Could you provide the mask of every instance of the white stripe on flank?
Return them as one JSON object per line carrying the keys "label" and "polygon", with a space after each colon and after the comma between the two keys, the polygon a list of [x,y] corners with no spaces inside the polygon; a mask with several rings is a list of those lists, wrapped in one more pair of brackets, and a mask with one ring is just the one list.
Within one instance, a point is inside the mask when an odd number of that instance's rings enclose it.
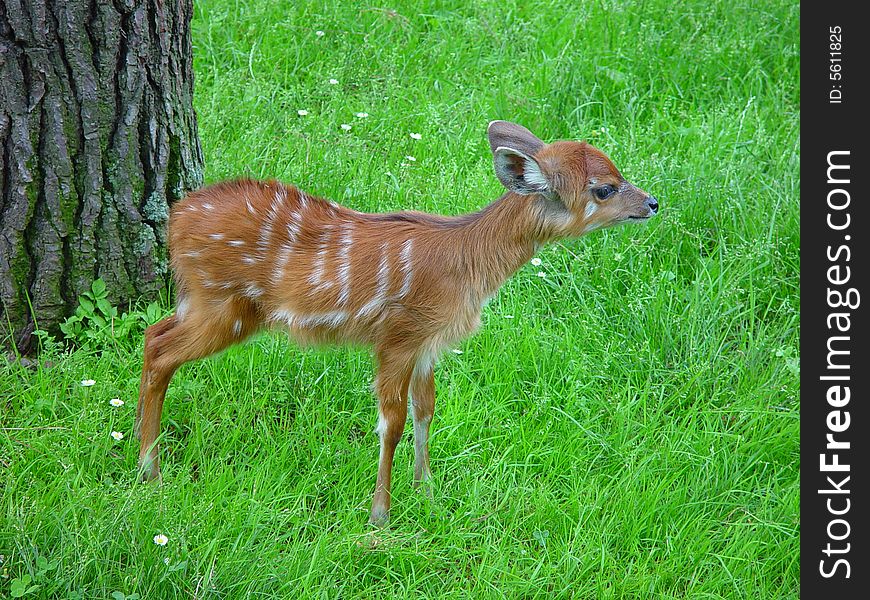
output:
{"label": "white stripe on flank", "polygon": [[272,203],[272,208],[277,211],[283,204],[287,197],[287,191],[283,184],[279,183],[276,188],[275,197]]}
{"label": "white stripe on flank", "polygon": [[346,311],[334,311],[323,313],[307,315],[300,315],[286,309],[280,309],[273,312],[271,316],[271,321],[279,321],[284,323],[290,327],[298,327],[300,328],[322,326],[333,327],[337,327],[346,321],[349,315]]}
{"label": "white stripe on flank", "polygon": [[302,217],[301,213],[298,211],[291,211],[287,225],[287,230],[289,239],[293,244],[297,241],[301,229]]}
{"label": "white stripe on flank", "polygon": [[341,286],[338,298],[339,307],[347,304],[350,294],[350,269],[351,267],[350,254],[353,243],[353,224],[349,223],[344,226],[344,233],[340,241],[341,247],[338,254],[340,261],[337,274],[337,279]]}
{"label": "white stripe on flank", "polygon": [[409,293],[411,286],[412,275],[411,256],[413,244],[413,238],[410,238],[404,242],[400,254],[400,268],[404,275],[403,284],[398,297],[401,298]]}
{"label": "white stripe on flank", "polygon": [[319,249],[316,254],[316,260],[315,265],[308,279],[311,284],[320,288],[330,287],[335,283],[331,281],[323,281],[326,265],[327,256],[329,249],[329,241],[331,234],[331,228],[324,228],[324,231],[321,233]]}
{"label": "white stripe on flank", "polygon": [[277,280],[283,277],[284,271],[293,253],[293,246],[290,244],[283,244],[281,247],[274,271],[273,272],[273,279]]}
{"label": "white stripe on flank", "polygon": [[302,316],[297,319],[298,325],[302,327],[326,326],[335,327],[346,321],[349,314],[345,311],[332,311],[326,313]]}
{"label": "white stripe on flank", "polygon": [[284,323],[290,327],[293,327],[296,319],[296,315],[292,311],[285,309],[279,309],[272,312],[270,319],[273,321],[279,321]]}
{"label": "white stripe on flank", "polygon": [[378,275],[378,282],[376,291],[374,296],[370,301],[360,308],[356,315],[357,317],[361,317],[377,311],[387,301],[387,294],[390,282],[389,275],[388,246],[388,242],[383,242],[381,246],[381,251]]}

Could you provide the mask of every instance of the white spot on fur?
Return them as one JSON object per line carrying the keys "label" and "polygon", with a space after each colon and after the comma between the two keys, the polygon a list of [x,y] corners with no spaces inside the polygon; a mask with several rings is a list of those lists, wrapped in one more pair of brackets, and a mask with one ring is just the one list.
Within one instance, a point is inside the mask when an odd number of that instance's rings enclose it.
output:
{"label": "white spot on fur", "polygon": [[245,198],[246,206],[248,211],[251,215],[255,215],[256,213],[254,208],[248,196],[246,195],[245,194]]}
{"label": "white spot on fur", "polygon": [[239,247],[244,246],[245,242],[242,240],[232,240],[228,241],[229,246]]}
{"label": "white spot on fur", "polygon": [[235,320],[234,324],[233,325],[233,332],[234,336],[238,337],[240,335],[242,327],[242,321],[240,320]]}
{"label": "white spot on fur", "polygon": [[208,210],[213,210],[213,205],[209,203],[204,203],[202,206],[203,209]]}
{"label": "white spot on fur", "polygon": [[259,298],[265,292],[261,288],[254,284],[248,284],[245,288],[244,295],[253,299]]}
{"label": "white spot on fur", "polygon": [[222,240],[224,237],[224,235],[219,233],[213,233],[215,234],[210,234],[209,237],[214,240]]}
{"label": "white spot on fur", "polygon": [[247,264],[256,264],[258,261],[258,259],[254,257],[247,255],[243,255],[241,260]]}
{"label": "white spot on fur", "polygon": [[189,302],[185,297],[177,303],[175,315],[178,320],[184,320],[185,316],[188,314],[190,306]]}
{"label": "white spot on fur", "polygon": [[589,201],[586,206],[584,211],[584,215],[587,220],[598,210],[598,206],[594,201]]}
{"label": "white spot on fur", "polygon": [[379,438],[379,459],[378,464],[380,465],[383,461],[385,450],[385,436],[388,426],[388,422],[379,407],[378,414],[378,420],[375,431]]}

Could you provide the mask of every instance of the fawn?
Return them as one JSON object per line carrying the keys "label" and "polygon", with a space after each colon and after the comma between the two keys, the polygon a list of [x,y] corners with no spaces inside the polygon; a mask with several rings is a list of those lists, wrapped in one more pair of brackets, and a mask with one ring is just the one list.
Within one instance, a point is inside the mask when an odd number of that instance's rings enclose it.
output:
{"label": "fawn", "polygon": [[417,212],[370,214],[357,212],[275,181],[240,180],[214,184],[192,193],[172,207],[169,225],[170,253],[178,289],[176,313],[145,330],[143,367],[135,428],[140,440],[139,467],[142,480],[160,479],[157,442],[165,393],[174,373],[181,365],[241,342],[263,327],[281,327],[301,343],[359,343],[372,346],[378,364],[374,387],[378,400],[380,451],[370,522],[379,526],[389,519],[391,472],[395,448],[404,430],[410,394],[415,448],[414,487],[430,480],[428,439],[435,401],[433,366],[440,353],[477,330],[483,305],[545,243],[624,222],[646,220],[658,212],[657,199],[626,181],[605,154],[585,142],[563,141],[545,144],[523,126],[496,120],[487,128],[497,176],[508,192],[478,212],[450,218]]}

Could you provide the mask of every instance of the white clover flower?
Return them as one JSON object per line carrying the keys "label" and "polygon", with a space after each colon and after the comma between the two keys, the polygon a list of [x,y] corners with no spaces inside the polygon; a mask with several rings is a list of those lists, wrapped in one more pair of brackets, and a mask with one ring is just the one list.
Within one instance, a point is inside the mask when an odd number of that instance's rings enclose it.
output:
{"label": "white clover flower", "polygon": [[111,432],[111,437],[115,439],[116,441],[120,441],[123,439],[124,435],[122,432],[114,431]]}
{"label": "white clover flower", "polygon": [[334,78],[332,78],[328,80],[328,83],[331,85],[336,85],[340,82],[336,79]]}
{"label": "white clover flower", "polygon": [[417,159],[413,156],[407,155],[409,156],[405,156],[405,159],[410,162],[416,162]]}
{"label": "white clover flower", "polygon": [[358,118],[366,118],[370,115],[368,113],[364,112],[358,112],[354,115]]}
{"label": "white clover flower", "polygon": [[345,131],[349,131],[352,129],[352,125],[344,123],[339,126]]}
{"label": "white clover flower", "polygon": [[416,140],[420,140],[422,139],[422,135],[419,133],[413,133],[413,132],[409,134],[411,138]]}
{"label": "white clover flower", "polygon": [[87,380],[82,380],[80,385],[83,387],[90,387],[96,384],[95,380],[89,379],[85,379]]}
{"label": "white clover flower", "polygon": [[537,274],[538,277],[540,278],[544,278],[546,277],[546,273],[542,272],[544,271],[539,271]]}
{"label": "white clover flower", "polygon": [[165,557],[163,560],[164,564],[168,566],[170,563],[170,559],[169,557]]}
{"label": "white clover flower", "polygon": [[325,32],[321,30],[317,30],[315,33],[315,35],[319,38],[323,37],[325,36]]}
{"label": "white clover flower", "polygon": [[306,116],[310,113],[307,110],[301,109],[297,111],[297,114],[300,116]]}
{"label": "white clover flower", "polygon": [[109,402],[111,406],[116,407],[120,407],[124,405],[124,401],[118,398],[114,398],[109,401]]}
{"label": "white clover flower", "polygon": [[621,262],[623,258],[623,255],[620,253],[615,253],[614,256],[614,260],[617,262]]}
{"label": "white clover flower", "polygon": [[534,266],[539,266],[542,264],[542,260],[540,258],[536,257],[535,257],[531,259],[530,263]]}
{"label": "white clover flower", "polygon": [[165,546],[167,545],[169,540],[167,536],[163,534],[156,534],[153,539],[154,543],[160,546]]}

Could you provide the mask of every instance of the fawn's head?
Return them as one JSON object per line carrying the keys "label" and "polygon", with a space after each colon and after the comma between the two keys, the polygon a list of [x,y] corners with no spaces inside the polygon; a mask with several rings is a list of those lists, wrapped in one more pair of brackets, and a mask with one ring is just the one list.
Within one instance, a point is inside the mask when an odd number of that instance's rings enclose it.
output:
{"label": "fawn's head", "polygon": [[606,155],[586,142],[562,141],[546,144],[524,127],[505,121],[492,121],[488,128],[488,138],[494,156],[495,170],[499,179],[508,190],[519,194],[539,197],[541,215],[546,224],[546,234],[558,237],[575,237],[596,229],[631,221],[644,221],[656,214],[659,206],[657,200],[645,191],[626,181]]}

